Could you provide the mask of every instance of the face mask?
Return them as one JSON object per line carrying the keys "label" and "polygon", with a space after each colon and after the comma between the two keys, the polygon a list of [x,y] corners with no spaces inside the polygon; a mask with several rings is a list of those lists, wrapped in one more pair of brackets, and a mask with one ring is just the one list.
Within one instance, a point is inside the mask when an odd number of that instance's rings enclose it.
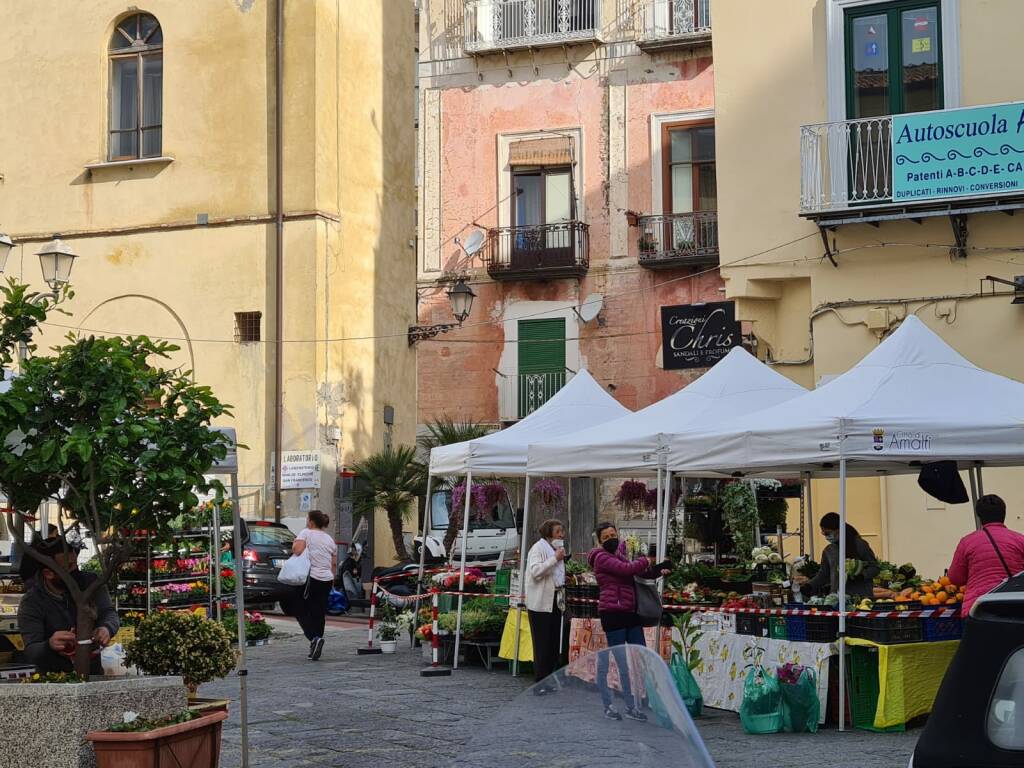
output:
{"label": "face mask", "polygon": [[601,546],[609,553],[614,554],[617,552],[619,545],[619,538],[612,538],[605,541]]}
{"label": "face mask", "polygon": [[553,549],[557,550],[564,547],[564,539],[554,539],[550,542]]}
{"label": "face mask", "polygon": [[826,540],[831,543],[837,543],[839,539],[838,534],[830,533],[825,536]]}

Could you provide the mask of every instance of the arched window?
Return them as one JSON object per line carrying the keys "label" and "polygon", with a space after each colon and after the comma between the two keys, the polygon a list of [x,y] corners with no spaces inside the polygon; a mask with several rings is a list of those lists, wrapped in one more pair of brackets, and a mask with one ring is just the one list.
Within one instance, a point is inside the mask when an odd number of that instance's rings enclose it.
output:
{"label": "arched window", "polygon": [[111,61],[110,74],[109,160],[118,160],[159,157],[162,151],[162,82],[163,76],[162,49],[163,44],[162,31],[156,17],[142,13],[129,16],[117,24],[110,42],[109,53]]}

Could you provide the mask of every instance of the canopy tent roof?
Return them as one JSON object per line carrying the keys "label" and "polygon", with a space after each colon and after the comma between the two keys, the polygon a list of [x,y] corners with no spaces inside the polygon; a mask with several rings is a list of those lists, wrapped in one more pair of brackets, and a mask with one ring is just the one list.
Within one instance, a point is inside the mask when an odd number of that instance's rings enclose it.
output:
{"label": "canopy tent roof", "polygon": [[841,457],[846,459],[850,475],[914,471],[923,463],[941,460],[957,460],[962,468],[978,463],[989,465],[1024,465],[1024,384],[978,368],[959,354],[912,314],[895,332],[853,368],[818,389],[774,407],[703,430],[670,437],[669,469],[685,474],[709,471],[778,474],[802,471],[833,474]]}
{"label": "canopy tent roof", "polygon": [[526,470],[531,474],[568,475],[600,475],[652,473],[657,471],[659,451],[664,448],[668,434],[710,427],[738,415],[751,413],[806,394],[806,390],[768,367],[738,346],[732,350],[706,373],[688,386],[638,412],[629,414],[610,423],[530,445]]}
{"label": "canopy tent roof", "polygon": [[430,473],[434,475],[461,475],[469,471],[505,476],[523,475],[526,471],[527,446],[532,443],[610,422],[630,413],[599,385],[586,370],[581,370],[558,392],[540,408],[514,425],[481,438],[432,449],[430,459]]}

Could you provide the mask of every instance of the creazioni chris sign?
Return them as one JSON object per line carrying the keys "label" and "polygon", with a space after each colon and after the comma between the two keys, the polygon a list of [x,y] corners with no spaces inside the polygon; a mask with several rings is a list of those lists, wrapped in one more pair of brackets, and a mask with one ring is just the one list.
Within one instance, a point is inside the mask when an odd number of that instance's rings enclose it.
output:
{"label": "creazioni chris sign", "polygon": [[907,202],[958,197],[982,197],[1018,193],[1024,194],[1024,102],[892,116],[893,202]]}

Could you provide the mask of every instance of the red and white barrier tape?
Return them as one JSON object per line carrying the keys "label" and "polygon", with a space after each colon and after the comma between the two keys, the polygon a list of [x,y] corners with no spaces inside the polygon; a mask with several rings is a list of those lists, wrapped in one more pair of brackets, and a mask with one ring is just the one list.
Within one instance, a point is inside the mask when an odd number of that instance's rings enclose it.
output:
{"label": "red and white barrier tape", "polygon": [[[706,612],[779,616],[812,616],[837,617],[841,615],[839,611],[772,608],[727,608],[715,606],[664,604],[663,609],[671,611]],[[844,613],[849,618],[900,618],[953,617],[959,615],[959,608],[936,608],[908,611],[854,611]],[[566,601],[570,604],[598,604],[598,600],[583,598],[570,598]]]}

